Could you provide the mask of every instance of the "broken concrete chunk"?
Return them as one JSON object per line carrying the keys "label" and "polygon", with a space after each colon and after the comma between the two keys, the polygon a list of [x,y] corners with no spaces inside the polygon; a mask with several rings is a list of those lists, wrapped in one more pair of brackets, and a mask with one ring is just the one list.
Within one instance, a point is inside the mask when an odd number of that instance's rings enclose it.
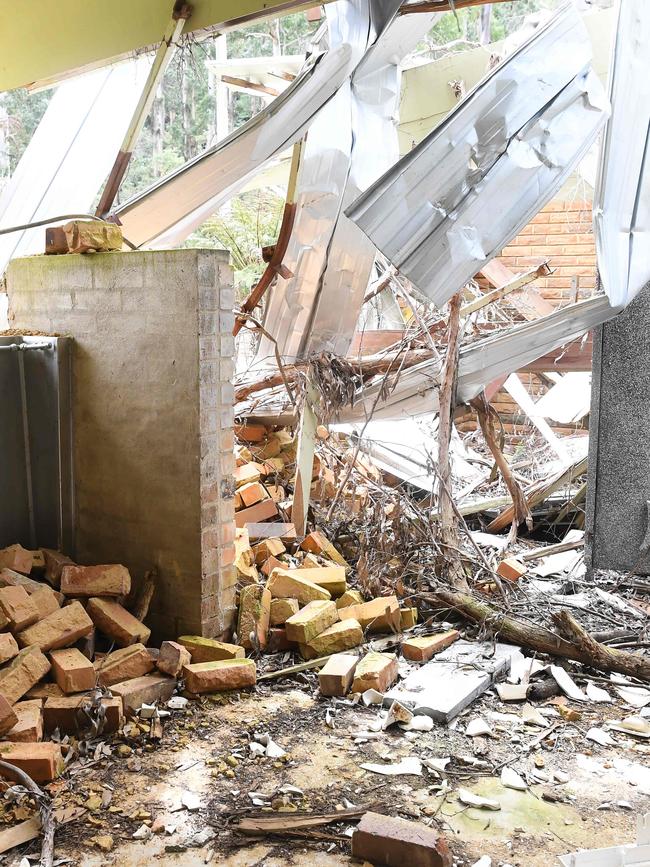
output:
{"label": "broken concrete chunk", "polygon": [[50,657],[53,674],[56,682],[64,693],[68,694],[87,691],[95,688],[96,678],[95,670],[92,664],[76,647],[51,651]]}
{"label": "broken concrete chunk", "polygon": [[237,630],[240,643],[244,648],[252,648],[265,649],[266,645],[270,620],[270,614],[271,594],[268,589],[260,585],[248,585],[241,590]]}
{"label": "broken concrete chunk", "polygon": [[20,701],[13,705],[13,709],[17,717],[17,721],[12,728],[7,734],[7,740],[15,742],[32,743],[41,741],[43,737],[42,706],[42,699],[34,700]]}
{"label": "broken concrete chunk", "polygon": [[399,632],[401,619],[398,599],[394,596],[381,597],[358,605],[354,605],[339,609],[339,616],[340,620],[349,619],[355,619],[361,624],[362,628],[372,632]]}
{"label": "broken concrete chunk", "polygon": [[24,648],[6,665],[0,669],[0,693],[12,704],[19,700],[32,687],[50,671],[50,663],[37,646]]}
{"label": "broken concrete chunk", "polygon": [[316,600],[327,601],[331,599],[331,595],[328,590],[302,577],[305,570],[274,569],[266,585],[273,598],[294,598],[298,600],[299,604],[304,605]]}
{"label": "broken concrete chunk", "polygon": [[359,646],[363,641],[363,631],[358,621],[350,619],[335,623],[309,641],[306,646],[301,644],[301,652],[305,658],[315,658],[345,651]]}
{"label": "broken concrete chunk", "polygon": [[367,811],[363,816],[352,836],[352,857],[373,864],[387,864],[396,867],[452,867],[453,860],[445,839],[434,829],[412,821]]}
{"label": "broken concrete chunk", "polygon": [[255,562],[258,566],[262,565],[271,557],[277,557],[286,551],[284,543],[278,538],[269,538],[258,543],[254,546],[253,551]]}
{"label": "broken concrete chunk", "polygon": [[314,531],[306,536],[300,546],[302,550],[315,554],[323,556],[340,566],[347,570],[351,569],[349,565],[341,554],[322,532],[318,531]]}
{"label": "broken concrete chunk", "polygon": [[83,566],[73,565],[64,565],[61,574],[60,590],[68,596],[94,597],[111,596],[119,597],[128,595],[131,588],[131,577],[127,568],[118,564]]}
{"label": "broken concrete chunk", "polygon": [[401,648],[404,658],[416,662],[427,662],[436,654],[440,652],[452,644],[460,638],[460,633],[456,630],[451,630],[437,634],[428,636],[415,637],[402,642]]}
{"label": "broken concrete chunk", "polygon": [[322,696],[344,696],[350,690],[359,659],[358,657],[350,654],[337,653],[331,657],[319,673],[319,685]]}
{"label": "broken concrete chunk", "polygon": [[357,590],[353,590],[347,589],[336,601],[337,609],[340,609],[355,605],[363,604],[364,600],[362,594]]}
{"label": "broken concrete chunk", "polygon": [[190,663],[192,659],[190,650],[179,643],[171,641],[163,641],[161,645],[160,650],[156,664],[158,670],[172,677],[179,677],[184,666]]}
{"label": "broken concrete chunk", "polygon": [[[63,771],[64,763],[60,745],[52,742],[34,743],[17,743],[6,741],[8,742],[0,742],[0,759],[12,764],[27,774],[37,783],[47,783],[52,781]],[[22,782],[11,771],[2,769],[0,773],[3,777],[18,782]]]}
{"label": "broken concrete chunk", "polygon": [[37,621],[39,616],[38,611],[25,589],[21,586],[7,586],[0,588],[0,609],[9,623],[10,629],[15,632],[24,629]]}
{"label": "broken concrete chunk", "polygon": [[44,651],[70,646],[78,640],[92,631],[94,624],[79,601],[75,601],[68,605],[59,609],[33,625],[18,633],[17,638],[19,644],[24,647],[35,645]]}
{"label": "broken concrete chunk", "polygon": [[304,567],[300,569],[300,575],[303,580],[309,581],[329,591],[330,595],[334,598],[342,595],[347,589],[347,585],[344,567],[336,565],[328,566]]}
{"label": "broken concrete chunk", "polygon": [[42,588],[32,593],[30,597],[31,601],[36,608],[38,613],[38,620],[41,620],[53,613],[60,608],[60,594],[55,593],[50,587],[44,585]]}
{"label": "broken concrete chunk", "polygon": [[352,687],[352,692],[364,692],[368,689],[375,689],[383,694],[397,679],[398,671],[397,659],[395,654],[382,653],[373,651],[368,653],[358,664]]}
{"label": "broken concrete chunk", "polygon": [[286,633],[289,640],[295,641],[301,644],[306,644],[338,620],[338,613],[334,602],[325,600],[316,600],[309,603],[297,613],[288,618],[285,624]]}
{"label": "broken concrete chunk", "polygon": [[516,648],[499,643],[495,645],[459,640],[436,656],[432,661],[413,668],[400,684],[391,689],[387,698],[398,700],[407,706],[429,715],[435,720],[449,722],[491,685],[496,677],[509,670],[511,657],[519,652]]}
{"label": "broken concrete chunk", "polygon": [[283,626],[287,619],[298,613],[299,609],[299,604],[297,599],[276,598],[271,600],[270,611],[270,622],[271,626]]}
{"label": "broken concrete chunk", "polygon": [[217,661],[225,659],[245,658],[245,651],[243,646],[219,641],[214,639],[197,636],[184,635],[178,638],[178,643],[188,650],[191,656],[191,662],[197,663]]}
{"label": "broken concrete chunk", "polygon": [[256,685],[256,669],[255,662],[251,659],[231,659],[212,662],[193,664],[184,667],[183,672],[187,690],[198,694],[240,689]]}
{"label": "broken concrete chunk", "polygon": [[501,561],[497,569],[497,574],[506,580],[513,582],[517,581],[525,574],[527,570],[525,565],[512,556]]}
{"label": "broken concrete chunk", "polygon": [[120,646],[124,647],[136,643],[146,644],[152,631],[134,617],[121,605],[113,600],[96,597],[89,599],[87,610],[90,617],[97,628]]}
{"label": "broken concrete chunk", "polygon": [[9,633],[0,633],[0,666],[17,655],[19,651],[18,645],[13,635]]}
{"label": "broken concrete chunk", "polygon": [[33,561],[33,553],[18,544],[14,544],[0,550],[0,569],[5,568],[27,575],[31,572]]}
{"label": "broken concrete chunk", "polygon": [[10,731],[18,721],[18,716],[5,696],[0,693],[0,735],[3,735]]}
{"label": "broken concrete chunk", "polygon": [[54,587],[58,588],[60,584],[62,570],[65,565],[73,564],[73,561],[66,555],[56,550],[44,548],[42,550],[44,556],[45,566],[45,577]]}
{"label": "broken concrete chunk", "polygon": [[459,801],[466,806],[474,807],[482,809],[486,809],[494,811],[498,811],[502,808],[498,801],[477,795],[470,791],[460,788],[458,792]]}
{"label": "broken concrete chunk", "polygon": [[[47,698],[43,706],[43,721],[45,732],[50,733],[58,728],[62,734],[76,735],[93,728],[93,713],[92,708],[93,702],[89,696],[64,696]],[[101,702],[103,725],[97,734],[106,734],[117,731],[122,723],[123,707],[121,698],[114,696],[103,696]]]}
{"label": "broken concrete chunk", "polygon": [[176,683],[174,679],[155,674],[149,674],[112,685],[111,692],[121,697],[125,713],[136,711],[144,704],[162,704],[168,701],[172,696]]}
{"label": "broken concrete chunk", "polygon": [[137,643],[126,647],[118,649],[98,660],[94,664],[94,668],[99,684],[105,687],[111,687],[113,684],[143,676],[152,671],[156,665],[144,645]]}

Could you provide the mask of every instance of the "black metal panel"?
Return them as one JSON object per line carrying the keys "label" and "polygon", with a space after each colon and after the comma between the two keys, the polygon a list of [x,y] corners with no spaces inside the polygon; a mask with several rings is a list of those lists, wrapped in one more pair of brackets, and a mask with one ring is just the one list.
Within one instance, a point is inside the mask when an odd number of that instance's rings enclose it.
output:
{"label": "black metal panel", "polygon": [[70,550],[72,545],[73,515],[70,398],[70,339],[33,336],[12,336],[0,336],[0,547],[17,542],[27,547],[43,546]]}

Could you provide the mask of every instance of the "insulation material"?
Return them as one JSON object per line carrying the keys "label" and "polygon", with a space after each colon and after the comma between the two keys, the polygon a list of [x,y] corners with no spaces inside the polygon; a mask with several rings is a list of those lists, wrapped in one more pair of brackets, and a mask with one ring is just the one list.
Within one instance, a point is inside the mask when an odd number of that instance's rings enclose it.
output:
{"label": "insulation material", "polygon": [[[349,349],[374,260],[375,247],[345,216],[341,209],[398,158],[398,144],[393,115],[396,111],[400,80],[398,62],[410,52],[438,15],[408,16],[389,22],[396,10],[396,4],[371,27],[380,37],[332,102],[317,116],[306,142],[298,182],[297,215],[284,262],[293,275],[286,280],[278,276],[271,293],[264,323],[267,331],[272,334],[283,357],[288,360],[327,350],[343,355]],[[357,43],[364,32],[358,23],[368,19],[366,3],[330,3],[326,8],[333,46],[352,32]],[[274,348],[266,338],[262,339],[257,360],[274,360]],[[382,19],[391,25],[379,28]]]}
{"label": "insulation material", "polygon": [[[90,212],[101,185],[110,171],[125,134],[152,63],[152,54],[114,66],[91,72],[66,81],[57,88],[14,173],[0,195],[0,228],[7,228],[63,214],[82,214]],[[0,274],[4,271],[11,258],[44,252],[44,228],[40,228],[0,236]]]}
{"label": "insulation material", "polygon": [[606,119],[607,100],[596,74],[590,69],[591,45],[579,13],[571,6],[565,6],[484,80],[458,106],[450,116],[351,205],[346,212],[395,266],[440,307],[517,234],[551,198],[592,145]]}
{"label": "insulation material", "polygon": [[650,129],[650,6],[646,0],[627,0],[619,3],[618,27],[611,61],[609,82],[612,113],[605,131],[594,201],[594,227],[601,280],[613,306],[623,306],[630,302],[650,279],[650,167],[648,160]]}

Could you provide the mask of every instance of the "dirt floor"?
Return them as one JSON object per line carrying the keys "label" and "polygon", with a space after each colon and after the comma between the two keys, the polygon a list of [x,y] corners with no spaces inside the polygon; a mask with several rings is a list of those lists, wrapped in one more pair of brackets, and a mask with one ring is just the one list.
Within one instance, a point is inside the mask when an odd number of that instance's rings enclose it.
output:
{"label": "dirt floor", "polygon": [[[51,787],[57,808],[79,806],[87,812],[57,831],[56,857],[81,865],[198,865],[212,862],[227,865],[303,865],[313,867],[351,864],[349,836],[354,822],[323,826],[304,836],[258,839],[244,837],[235,830],[238,818],[261,811],[252,802],[250,792],[270,801],[263,815],[291,814],[295,811],[327,811],[362,806],[437,826],[446,836],[458,865],[472,865],[481,855],[491,855],[494,865],[541,867],[558,863],[555,856],[576,849],[610,845],[635,840],[636,816],[650,809],[649,746],[623,734],[613,733],[618,747],[603,747],[584,739],[588,729],[609,717],[621,717],[620,707],[582,704],[580,719],[569,723],[558,715],[556,731],[531,748],[542,730],[521,724],[521,705],[503,705],[493,693],[474,703],[452,729],[434,724],[432,732],[368,731],[377,717],[377,708],[318,697],[315,674],[305,673],[294,680],[258,686],[254,693],[194,701],[165,721],[162,741],[153,743],[132,725],[128,737],[108,739],[102,749],[96,741],[85,763],[75,759],[67,775]],[[421,776],[385,776],[359,768],[362,762],[392,763],[408,755],[426,760],[452,757],[442,776],[423,765]],[[533,773],[548,775],[549,783],[533,783],[526,792],[503,788],[498,776],[506,762],[531,782]],[[277,759],[252,756],[249,743],[255,732],[268,732],[287,755]],[[461,787],[499,801],[499,811],[463,807],[456,796]],[[467,722],[479,716],[489,722],[495,735],[473,739],[463,733]],[[4,864],[19,864],[22,857],[39,853],[37,840],[4,856]],[[5,820],[15,822],[15,808],[6,807]],[[552,781],[555,771],[565,772],[564,782]],[[302,791],[278,792],[286,784]]]}

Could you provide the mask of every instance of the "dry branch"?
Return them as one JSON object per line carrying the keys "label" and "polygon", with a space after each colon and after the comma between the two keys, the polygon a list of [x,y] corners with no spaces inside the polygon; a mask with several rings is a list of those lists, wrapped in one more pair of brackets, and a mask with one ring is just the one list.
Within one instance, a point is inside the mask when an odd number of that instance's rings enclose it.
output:
{"label": "dry branch", "polygon": [[512,537],[516,539],[516,534],[519,524],[525,521],[530,530],[532,526],[532,516],[526,498],[497,442],[497,437],[492,426],[491,417],[491,411],[484,394],[482,394],[470,402],[476,411],[483,436],[492,454],[512,498]]}
{"label": "dry branch", "polygon": [[494,636],[507,642],[526,647],[539,652],[573,660],[602,671],[616,672],[650,682],[650,658],[626,651],[609,648],[597,642],[583,630],[567,610],[563,610],[554,614],[553,619],[562,635],[557,634],[548,629],[511,618],[487,603],[469,595],[444,588],[440,588],[424,596],[428,601],[437,603],[455,611],[467,619],[479,624],[490,630]]}

